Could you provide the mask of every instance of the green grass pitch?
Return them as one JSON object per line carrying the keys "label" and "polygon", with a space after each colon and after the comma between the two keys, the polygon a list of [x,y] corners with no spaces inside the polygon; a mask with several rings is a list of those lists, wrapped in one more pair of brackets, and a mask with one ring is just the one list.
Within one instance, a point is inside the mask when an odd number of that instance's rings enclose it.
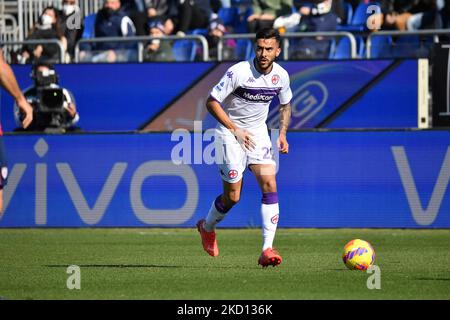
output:
{"label": "green grass pitch", "polygon": [[[269,300],[286,299],[450,299],[450,230],[324,229],[278,229],[275,243],[284,260],[280,267],[263,269],[256,264],[261,248],[261,231],[257,229],[218,229],[219,256],[213,259],[203,251],[198,233],[195,229],[0,229],[0,297],[6,299],[233,299],[265,299]],[[341,259],[344,243],[354,238],[360,238],[371,242],[376,252],[375,264],[381,269],[381,289],[368,290],[367,279],[372,275],[362,271],[348,271]],[[79,265],[81,272],[81,290],[67,290],[66,283],[69,276],[66,272],[69,265]]]}

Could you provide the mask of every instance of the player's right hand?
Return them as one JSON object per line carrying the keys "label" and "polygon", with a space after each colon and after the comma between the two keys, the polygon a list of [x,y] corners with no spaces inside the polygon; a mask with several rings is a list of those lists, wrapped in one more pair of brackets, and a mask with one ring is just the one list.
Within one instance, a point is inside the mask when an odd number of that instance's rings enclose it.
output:
{"label": "player's right hand", "polygon": [[24,97],[22,97],[16,101],[17,105],[19,108],[22,115],[23,115],[22,126],[25,129],[30,125],[33,119],[33,109],[31,105],[30,105]]}
{"label": "player's right hand", "polygon": [[255,149],[255,143],[253,139],[252,138],[253,134],[248,131],[244,129],[237,128],[231,131],[234,135],[239,144],[245,149],[243,150],[251,151]]}

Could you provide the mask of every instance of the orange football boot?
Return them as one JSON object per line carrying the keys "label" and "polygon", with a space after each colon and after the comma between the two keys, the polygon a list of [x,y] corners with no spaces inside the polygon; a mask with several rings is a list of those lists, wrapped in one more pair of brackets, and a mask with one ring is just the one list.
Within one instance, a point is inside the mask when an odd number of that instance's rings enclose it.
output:
{"label": "orange football boot", "polygon": [[282,260],[281,256],[276,251],[271,248],[268,248],[262,252],[258,260],[258,264],[264,267],[271,265],[274,267],[280,264],[281,264]]}
{"label": "orange football boot", "polygon": [[202,219],[198,221],[196,225],[199,232],[201,236],[203,248],[208,254],[214,257],[219,255],[219,250],[217,244],[215,231],[208,232],[204,229],[205,219]]}

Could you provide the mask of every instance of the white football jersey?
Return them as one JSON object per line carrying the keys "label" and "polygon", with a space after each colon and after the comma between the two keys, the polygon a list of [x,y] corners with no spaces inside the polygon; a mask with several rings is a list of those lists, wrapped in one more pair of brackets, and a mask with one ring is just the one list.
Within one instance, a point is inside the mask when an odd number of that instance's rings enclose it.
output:
{"label": "white football jersey", "polygon": [[290,82],[288,72],[278,64],[274,62],[271,73],[265,75],[258,72],[255,67],[252,60],[240,62],[230,67],[217,85],[211,91],[210,96],[219,102],[232,121],[240,128],[256,128],[266,124],[267,117],[270,103],[275,96],[278,96],[281,104],[288,104],[292,98],[292,92],[290,88]]}

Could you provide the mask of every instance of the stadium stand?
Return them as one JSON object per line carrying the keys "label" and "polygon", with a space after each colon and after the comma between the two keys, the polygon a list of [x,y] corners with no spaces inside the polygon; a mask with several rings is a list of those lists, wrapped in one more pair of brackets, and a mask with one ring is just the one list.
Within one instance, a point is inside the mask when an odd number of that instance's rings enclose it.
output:
{"label": "stadium stand", "polygon": [[[380,2],[376,1],[367,2],[343,1],[344,16],[337,27],[338,31],[349,31],[354,35],[357,43],[355,58],[402,58],[431,57],[434,43],[442,41],[448,41],[450,33],[448,26],[448,6],[441,10],[442,24],[441,34],[437,37],[433,37],[435,29],[427,30],[428,34],[412,35],[405,31],[401,34],[389,35],[385,34],[373,37],[370,47],[367,43],[369,37],[373,32],[367,28],[367,19],[371,14],[381,12]],[[16,43],[22,41],[26,38],[30,28],[38,19],[38,14],[44,5],[52,5],[61,9],[62,0],[19,0],[2,2],[2,10],[5,14],[0,15],[0,24],[2,28],[1,39],[5,44],[6,59],[14,64],[12,53],[20,46]],[[248,0],[231,0],[231,6],[219,8],[211,19],[218,17],[227,28],[227,35],[248,35],[247,17],[252,14],[252,2]],[[202,45],[197,41],[191,39],[187,40],[180,37],[173,42],[174,61],[191,61],[200,60]],[[96,12],[100,9],[104,0],[78,0],[84,24],[82,39],[92,39]],[[315,58],[342,59],[352,58],[350,41],[340,36],[330,36],[330,44],[327,54]],[[235,52],[232,59],[248,59],[252,57],[253,48],[251,38],[243,39],[236,38],[231,42]],[[186,34],[200,35],[208,40],[208,29],[196,29]],[[292,46],[304,36],[300,33],[290,40]],[[294,58],[291,54],[292,48],[283,56],[283,60],[290,60]],[[284,32],[297,32],[296,30],[280,30]],[[222,53],[216,56],[225,57],[231,57]],[[224,46],[223,50],[230,49]],[[294,5],[291,10],[296,10]],[[314,38],[308,39],[314,42]],[[75,62],[75,58],[70,62]],[[310,58],[315,59],[314,55]]]}

